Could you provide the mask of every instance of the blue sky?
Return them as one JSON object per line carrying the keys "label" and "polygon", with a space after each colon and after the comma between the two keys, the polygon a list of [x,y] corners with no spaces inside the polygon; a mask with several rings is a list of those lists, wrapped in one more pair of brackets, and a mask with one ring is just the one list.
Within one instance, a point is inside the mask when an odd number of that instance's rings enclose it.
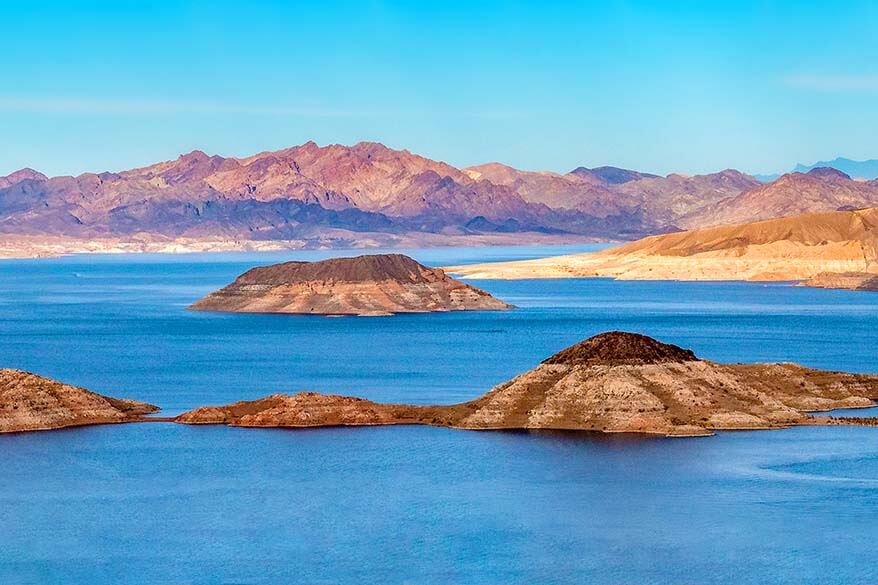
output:
{"label": "blue sky", "polygon": [[0,175],[27,165],[52,175],[123,169],[167,159],[196,148],[225,155],[243,155],[314,140],[321,144],[374,140],[463,166],[496,160],[526,169],[566,171],[580,165],[611,164],[655,172],[704,172],[733,167],[757,173],[840,156],[878,159],[878,4],[867,2],[546,2],[231,2],[215,1],[121,2],[0,2],[5,31],[0,37]]}

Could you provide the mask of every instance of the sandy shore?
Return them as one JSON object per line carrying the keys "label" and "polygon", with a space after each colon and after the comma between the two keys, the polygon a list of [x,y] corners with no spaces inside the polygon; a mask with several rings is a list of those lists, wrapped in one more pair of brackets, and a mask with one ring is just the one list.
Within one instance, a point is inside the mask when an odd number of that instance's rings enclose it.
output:
{"label": "sandy shore", "polygon": [[675,280],[708,281],[738,280],[753,281],[796,281],[810,279],[821,273],[878,272],[878,266],[865,260],[861,248],[849,243],[835,243],[822,246],[811,246],[790,242],[779,242],[760,246],[750,246],[746,249],[719,250],[687,256],[662,255],[645,252],[620,253],[614,248],[597,253],[569,255],[514,262],[490,263],[444,267],[449,273],[475,279],[540,279],[586,277],[606,277],[624,280]]}

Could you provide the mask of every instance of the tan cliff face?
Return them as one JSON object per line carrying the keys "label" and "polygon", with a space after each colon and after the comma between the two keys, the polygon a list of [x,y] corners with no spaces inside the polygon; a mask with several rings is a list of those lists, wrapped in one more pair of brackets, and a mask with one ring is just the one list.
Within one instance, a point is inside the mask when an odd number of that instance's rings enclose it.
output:
{"label": "tan cliff face", "polygon": [[383,315],[408,312],[431,312],[473,310],[504,310],[512,307],[481,290],[453,279],[439,269],[426,267],[406,256],[397,253],[332,259],[318,262],[291,262],[252,269],[239,277],[231,284],[194,303],[190,308],[194,310],[257,313],[285,313],[339,315]]}
{"label": "tan cliff face", "polygon": [[699,359],[690,351],[636,334],[613,332],[598,335],[548,358],[536,368],[498,386],[481,397],[466,403],[444,406],[387,405],[357,398],[311,393],[280,395],[225,406],[200,408],[181,415],[176,421],[189,424],[226,424],[249,427],[420,424],[479,430],[502,429],[551,429],[649,433],[668,435],[705,435],[719,429],[758,429],[817,423],[808,411],[872,406],[878,395],[878,377],[816,370],[790,364],[747,364],[725,365]]}
{"label": "tan cliff face", "polygon": [[450,273],[474,278],[540,278],[607,277],[636,280],[703,280],[806,281],[822,273],[851,273],[878,274],[878,208],[861,210],[817,213],[731,226],[722,226],[646,238],[597,253],[561,256],[516,262],[481,264],[446,268]]}
{"label": "tan cliff face", "polygon": [[158,411],[157,407],[142,402],[107,397],[84,389],[62,383],[27,372],[10,369],[0,369],[0,433],[55,429],[64,427],[100,424],[130,422],[138,420],[144,415]]}

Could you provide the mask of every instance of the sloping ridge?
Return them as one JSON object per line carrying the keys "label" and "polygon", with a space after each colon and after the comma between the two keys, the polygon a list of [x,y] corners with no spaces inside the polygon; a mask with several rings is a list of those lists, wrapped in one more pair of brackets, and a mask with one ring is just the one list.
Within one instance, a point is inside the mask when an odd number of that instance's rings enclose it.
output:
{"label": "sloping ridge", "polygon": [[815,246],[828,242],[860,241],[875,242],[878,238],[878,207],[860,210],[813,213],[749,223],[715,227],[645,238],[607,251],[608,254],[619,255],[636,252],[672,256],[689,256],[705,252],[741,248],[751,245],[760,245],[783,241]]}

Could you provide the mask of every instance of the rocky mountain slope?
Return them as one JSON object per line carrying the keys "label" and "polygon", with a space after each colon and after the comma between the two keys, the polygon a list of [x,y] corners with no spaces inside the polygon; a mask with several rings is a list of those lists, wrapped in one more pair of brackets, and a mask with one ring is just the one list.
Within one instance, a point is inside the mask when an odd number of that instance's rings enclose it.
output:
{"label": "rocky mountain slope", "polygon": [[820,423],[808,411],[871,406],[878,395],[878,377],[816,370],[790,364],[745,364],[725,365],[699,359],[690,351],[632,333],[614,332],[594,336],[545,360],[542,364],[470,402],[446,406],[422,406],[382,404],[362,399],[313,393],[280,395],[224,406],[200,408],[181,415],[176,421],[188,424],[226,424],[249,427],[303,427],[347,425],[420,424],[479,430],[500,429],[553,429],[648,433],[684,436],[706,435],[721,429],[756,429]]}
{"label": "rocky mountain slope", "polygon": [[409,257],[397,253],[332,259],[316,262],[291,262],[250,269],[231,284],[194,303],[190,308],[194,310],[230,312],[319,314],[330,315],[386,315],[395,313],[473,310],[504,310],[512,307],[481,290],[451,278],[440,269],[426,267]]}
{"label": "rocky mountain slope", "polygon": [[108,397],[77,387],[65,384],[27,372],[10,369],[0,369],[0,433],[43,430],[74,426],[128,422],[140,419],[143,415],[158,411],[157,407],[142,402]]}
{"label": "rocky mountain slope", "polygon": [[[48,177],[27,168],[0,179],[0,233],[4,240],[32,236],[73,238],[83,240],[113,239],[270,241],[297,240],[303,245],[338,246],[379,239],[391,244],[404,238],[448,238],[492,234],[520,233],[527,242],[538,237],[570,235],[624,239],[676,229],[674,212],[669,212],[663,198],[704,197],[705,204],[749,188],[753,180],[718,186],[711,176],[686,178],[676,175],[666,178],[613,167],[581,168],[567,174],[522,172],[496,163],[462,170],[403,150],[394,150],[377,143],[319,146],[311,142],[299,146],[237,159],[193,151],[174,160],[120,172],[87,173],[74,177]],[[647,181],[640,190],[635,184]]]}
{"label": "rocky mountain slope", "polygon": [[878,207],[864,210],[816,213],[730,226],[723,226],[650,237],[594,254],[569,255],[528,261],[472,265],[448,268],[449,272],[475,278],[555,278],[590,276],[651,280],[741,280],[774,281],[808,280],[822,273],[862,273],[878,275]]}
{"label": "rocky mountain slope", "polygon": [[463,170],[472,177],[508,187],[529,202],[542,203],[554,209],[576,210],[597,217],[638,217],[655,231],[675,230],[680,219],[693,211],[762,185],[752,177],[731,169],[712,174],[689,176],[674,174],[664,177],[613,167],[602,167],[595,169],[580,167],[565,175],[555,173],[522,171],[503,165],[492,163]]}
{"label": "rocky mountain slope", "polygon": [[612,220],[564,209],[553,210],[541,203],[526,201],[510,187],[476,179],[449,165],[371,142],[352,146],[308,144],[240,159],[211,156],[199,151],[147,167],[114,173],[87,173],[74,177],[47,177],[22,171],[5,177],[0,184],[0,232],[11,235],[48,234],[90,238],[151,234],[164,237],[223,237],[249,240],[314,239],[325,234],[343,240],[370,233],[408,234],[415,233],[458,235],[487,232],[568,233],[614,237],[626,233],[646,233],[638,218]]}
{"label": "rocky mountain slope", "polygon": [[693,211],[679,221],[682,227],[691,228],[735,224],[821,211],[847,210],[878,206],[878,181],[857,181],[840,171],[831,168],[819,167],[804,173],[796,172],[784,175],[773,182],[748,190]]}

